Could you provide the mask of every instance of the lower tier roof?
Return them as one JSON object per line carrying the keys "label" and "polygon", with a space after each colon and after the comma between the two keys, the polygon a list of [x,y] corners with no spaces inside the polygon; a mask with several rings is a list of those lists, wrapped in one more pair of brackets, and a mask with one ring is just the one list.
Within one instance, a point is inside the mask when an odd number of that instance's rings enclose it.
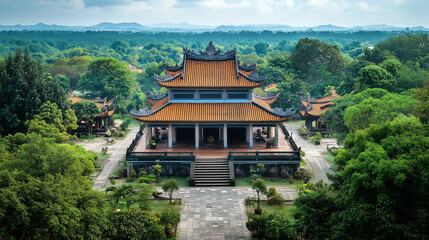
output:
{"label": "lower tier roof", "polygon": [[271,111],[254,102],[234,103],[179,103],[169,102],[169,103],[154,111],[148,110],[141,112],[131,112],[134,118],[140,121],[145,122],[170,123],[234,123],[275,122],[281,122],[285,121],[293,115],[293,113],[279,113]]}

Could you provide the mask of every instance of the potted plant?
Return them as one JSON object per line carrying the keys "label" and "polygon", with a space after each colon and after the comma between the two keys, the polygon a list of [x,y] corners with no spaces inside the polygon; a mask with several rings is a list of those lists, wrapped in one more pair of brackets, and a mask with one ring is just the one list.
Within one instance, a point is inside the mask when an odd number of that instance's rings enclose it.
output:
{"label": "potted plant", "polygon": [[149,142],[149,148],[152,149],[156,149],[157,145],[157,144],[154,138],[152,136],[152,138]]}
{"label": "potted plant", "polygon": [[313,142],[314,140],[315,145],[320,145],[322,138],[323,140],[321,133],[319,132],[317,133],[316,134],[316,135],[312,137]]}
{"label": "potted plant", "polygon": [[270,138],[266,140],[266,148],[271,148],[275,146],[275,139],[274,138]]}
{"label": "potted plant", "polygon": [[262,213],[262,209],[260,207],[260,203],[261,203],[260,199],[260,195],[261,193],[264,194],[267,192],[267,188],[265,182],[261,179],[256,179],[252,184],[252,189],[256,190],[257,196],[257,208],[254,209],[255,213],[256,214],[260,214]]}
{"label": "potted plant", "polygon": [[156,182],[159,183],[160,179],[160,175],[162,171],[162,166],[158,164],[157,165],[153,165],[152,168],[153,172],[154,171],[156,175]]}

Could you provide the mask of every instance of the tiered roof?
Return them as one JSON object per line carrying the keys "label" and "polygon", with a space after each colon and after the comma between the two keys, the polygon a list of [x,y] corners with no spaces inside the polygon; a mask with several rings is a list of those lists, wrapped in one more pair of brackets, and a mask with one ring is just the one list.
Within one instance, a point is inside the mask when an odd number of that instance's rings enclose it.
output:
{"label": "tiered roof", "polygon": [[[170,123],[225,123],[280,122],[285,121],[293,115],[294,111],[290,109],[285,112],[279,108],[271,109],[270,104],[276,100],[278,96],[277,94],[260,95],[254,93],[252,101],[244,102],[170,102],[167,95],[161,95],[155,96],[147,93],[147,100],[153,105],[151,109],[146,108],[139,111],[132,111],[131,114],[137,119],[143,122]],[[216,49],[211,41],[205,51],[201,51],[197,54],[190,50],[184,48],[184,59],[181,65],[171,66],[164,64],[165,74],[163,77],[155,75],[155,80],[162,86],[174,88],[188,88],[199,89],[203,88],[220,89],[252,89],[262,85],[267,77],[260,77],[254,72],[256,68],[255,64],[250,65],[240,64],[237,58],[235,49],[222,54],[220,50]]]}
{"label": "tiered roof", "polygon": [[184,48],[184,55],[182,65],[171,66],[164,64],[165,75],[162,77],[155,74],[155,78],[159,85],[169,88],[253,88],[261,86],[267,77],[260,77],[254,72],[256,65],[241,65],[237,58],[235,49],[222,54],[220,50],[217,50],[211,41],[204,52],[201,51],[197,54],[191,50]]}
{"label": "tiered roof", "polygon": [[270,110],[267,109],[253,101],[254,102],[236,103],[182,103],[170,102],[158,109],[143,109],[138,112],[132,112],[132,115],[137,119],[144,122],[177,123],[214,123],[227,122],[231,123],[256,122],[280,122],[285,121],[292,116],[293,112],[285,112]]}
{"label": "tiered roof", "polygon": [[73,95],[69,99],[72,105],[76,103],[76,102],[85,101],[90,101],[95,102],[95,105],[99,107],[101,110],[101,112],[96,116],[99,117],[103,118],[105,117],[109,117],[113,115],[115,110],[114,106],[112,110],[109,110],[109,109],[113,103],[113,99],[109,101],[107,101],[107,99],[96,98],[94,99],[87,99]]}
{"label": "tiered roof", "polygon": [[336,99],[340,97],[334,90],[331,95],[323,97],[324,98],[301,100],[301,102],[304,106],[304,110],[300,111],[301,115],[304,116],[311,116],[320,117],[322,113],[323,113],[329,109],[333,104],[332,100]]}

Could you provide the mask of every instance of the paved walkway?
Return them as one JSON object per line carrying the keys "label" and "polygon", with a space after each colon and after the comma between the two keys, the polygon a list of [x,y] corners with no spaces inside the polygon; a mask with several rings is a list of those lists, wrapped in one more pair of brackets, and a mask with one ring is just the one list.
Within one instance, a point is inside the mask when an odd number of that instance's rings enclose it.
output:
{"label": "paved walkway", "polygon": [[289,132],[293,133],[293,138],[298,146],[305,152],[305,155],[314,171],[315,180],[317,181],[322,180],[328,183],[330,182],[325,173],[335,173],[330,167],[330,165],[322,155],[321,153],[326,151],[326,144],[328,143],[331,145],[337,144],[336,143],[335,139],[326,139],[322,140],[322,144],[319,146],[317,146],[300,137],[298,133],[298,129],[300,128],[300,124],[284,124]]}
{"label": "paved walkway", "polygon": [[[256,194],[250,187],[209,187],[205,188],[191,187],[186,187],[173,194],[174,197],[178,197],[182,199],[181,221],[178,226],[177,239],[182,240],[195,239],[200,240],[223,239],[251,239],[250,233],[246,227],[247,218],[244,203],[244,199],[248,196],[256,196]],[[295,199],[297,193],[294,188],[280,187],[276,187],[277,191],[286,199],[291,200]],[[164,192],[163,195],[168,196]]]}
{"label": "paved walkway", "polygon": [[139,130],[139,127],[132,127],[131,130],[123,140],[116,141],[116,143],[112,145],[108,146],[108,150],[109,156],[105,161],[102,166],[102,171],[97,177],[94,181],[93,189],[96,190],[103,190],[103,189],[109,178],[113,173],[115,169],[119,164],[121,160],[125,158],[127,148],[128,148],[132,141],[136,136]]}

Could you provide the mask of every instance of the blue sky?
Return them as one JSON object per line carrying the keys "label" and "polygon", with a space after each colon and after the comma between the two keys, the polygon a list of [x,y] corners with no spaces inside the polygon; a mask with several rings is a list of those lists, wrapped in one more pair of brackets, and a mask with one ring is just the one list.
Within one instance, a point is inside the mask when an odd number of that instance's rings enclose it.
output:
{"label": "blue sky", "polygon": [[370,25],[375,24],[386,24],[404,27],[411,26],[422,26],[429,27],[429,0],[0,0],[0,24],[4,25],[45,23],[49,24],[72,25],[92,25],[102,22],[137,22],[143,25],[168,22],[173,23],[187,22],[192,24],[207,25],[275,24],[281,24],[295,26],[314,26],[328,24],[343,26]]}

